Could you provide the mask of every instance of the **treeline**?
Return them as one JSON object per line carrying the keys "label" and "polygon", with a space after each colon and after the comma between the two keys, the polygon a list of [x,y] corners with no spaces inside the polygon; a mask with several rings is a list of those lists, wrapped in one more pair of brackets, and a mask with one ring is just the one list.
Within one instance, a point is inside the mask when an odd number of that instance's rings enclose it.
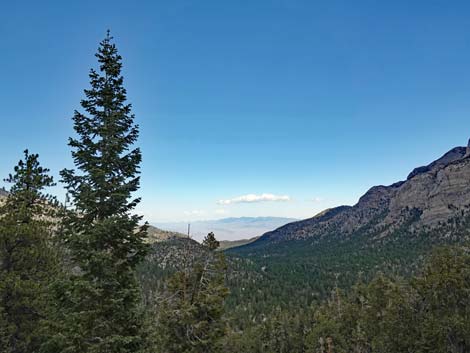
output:
{"label": "treeline", "polygon": [[[81,101],[82,112],[76,111],[73,117],[75,134],[69,141],[75,168],[61,170],[60,175],[69,199],[63,205],[47,194],[47,188],[56,185],[47,168],[40,166],[38,155],[27,152],[6,180],[12,186],[0,205],[0,353],[114,353],[307,352],[470,352],[470,256],[465,248],[446,248],[432,255],[420,275],[408,281],[383,275],[357,283],[351,290],[344,291],[351,283],[350,278],[340,286],[322,284],[313,301],[300,296],[289,288],[275,287],[271,291],[269,284],[277,275],[285,285],[297,288],[304,284],[307,264],[289,263],[252,272],[249,267],[258,265],[246,259],[231,257],[226,261],[224,254],[214,251],[220,246],[212,232],[203,241],[204,257],[194,258],[189,247],[183,249],[181,257],[172,260],[179,266],[161,276],[150,274],[146,277],[159,282],[158,287],[139,282],[136,271],[145,267],[144,260],[152,256],[146,237],[147,226],[133,211],[141,199],[132,196],[139,187],[141,151],[134,147],[139,135],[123,83],[121,58],[109,34],[100,44],[96,55],[100,69],[90,71],[90,88],[85,90],[85,99]],[[276,305],[276,293],[288,293],[290,301],[301,300],[300,306]],[[342,256],[346,259],[358,259],[352,266],[361,267],[361,261],[370,261],[346,251]],[[255,301],[244,303],[242,292],[255,292]],[[330,253],[319,266],[330,267],[328,258],[341,255]],[[317,281],[330,283],[318,276]]]}

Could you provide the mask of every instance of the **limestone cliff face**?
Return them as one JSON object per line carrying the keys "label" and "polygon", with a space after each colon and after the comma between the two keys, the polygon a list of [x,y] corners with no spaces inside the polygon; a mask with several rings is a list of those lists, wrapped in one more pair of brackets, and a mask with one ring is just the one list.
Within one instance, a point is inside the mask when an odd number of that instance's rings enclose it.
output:
{"label": "limestone cliff face", "polygon": [[466,157],[465,158],[455,159],[444,165],[438,165],[425,172],[415,175],[402,185],[394,196],[390,201],[389,210],[386,220],[386,222],[392,223],[398,219],[401,211],[407,207],[420,210],[422,213],[417,225],[433,226],[459,214],[467,209],[470,202],[470,158]]}
{"label": "limestone cliff face", "polygon": [[448,165],[449,164],[462,158],[466,156],[466,153],[469,148],[461,147],[455,147],[445,154],[442,157],[426,166],[419,167],[414,169],[409,175],[407,179],[408,180],[412,178],[417,175],[425,173],[432,170],[437,170]]}
{"label": "limestone cliff face", "polygon": [[330,236],[345,237],[369,233],[375,237],[383,237],[404,224],[411,228],[417,229],[423,227],[431,228],[456,216],[461,215],[470,208],[470,158],[465,147],[456,147],[437,160],[428,165],[414,169],[405,181],[398,182],[389,186],[374,186],[360,198],[357,204],[353,206],[343,206],[328,210],[312,218],[288,224],[262,236],[257,242],[312,238],[321,238]]}

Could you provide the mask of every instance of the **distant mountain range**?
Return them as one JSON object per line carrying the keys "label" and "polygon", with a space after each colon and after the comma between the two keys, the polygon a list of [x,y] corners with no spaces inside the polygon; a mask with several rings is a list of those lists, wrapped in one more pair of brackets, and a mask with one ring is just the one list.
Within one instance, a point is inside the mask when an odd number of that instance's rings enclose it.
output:
{"label": "distant mountain range", "polygon": [[[227,218],[216,220],[207,220],[191,222],[190,227],[190,232],[192,237],[200,241],[210,232],[214,232],[218,240],[222,240],[237,241],[241,239],[248,239],[259,236],[267,232],[297,220],[292,218],[270,217],[241,217],[239,218]],[[182,222],[171,222],[167,223],[153,223],[155,227],[169,231],[187,234],[188,227],[188,223]]]}

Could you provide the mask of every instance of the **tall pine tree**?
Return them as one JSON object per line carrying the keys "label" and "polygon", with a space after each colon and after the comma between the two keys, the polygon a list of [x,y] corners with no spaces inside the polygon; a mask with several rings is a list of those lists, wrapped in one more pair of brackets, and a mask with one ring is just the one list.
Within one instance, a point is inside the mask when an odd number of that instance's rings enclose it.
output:
{"label": "tall pine tree", "polygon": [[131,213],[140,200],[131,196],[139,187],[139,166],[142,154],[138,148],[132,149],[138,137],[138,127],[134,122],[134,116],[131,112],[131,105],[126,102],[126,92],[121,74],[122,60],[108,31],[106,38],[101,42],[96,56],[100,65],[98,72],[92,69],[89,73],[91,88],[84,91],[87,98],[80,103],[85,113],[75,111],[73,119],[77,137],[68,139],[75,165],[78,171],[66,169],[60,173],[73,203],[73,211],[68,214],[64,227],[64,239],[75,268],[69,280],[58,293],[63,308],[62,327],[51,346],[66,352],[86,353],[91,352],[139,352],[143,345],[140,303],[141,297],[134,270],[145,255],[147,247],[144,241],[146,234],[146,226],[138,227],[142,217]]}
{"label": "tall pine tree", "polygon": [[24,156],[6,181],[13,184],[7,197],[0,207],[0,353],[22,353],[37,352],[42,343],[43,323],[47,321],[50,285],[56,276],[58,268],[56,258],[51,244],[53,227],[56,214],[56,207],[53,199],[43,193],[43,189],[53,185],[53,179],[48,174],[49,170],[40,166],[37,154],[31,154],[26,150]]}

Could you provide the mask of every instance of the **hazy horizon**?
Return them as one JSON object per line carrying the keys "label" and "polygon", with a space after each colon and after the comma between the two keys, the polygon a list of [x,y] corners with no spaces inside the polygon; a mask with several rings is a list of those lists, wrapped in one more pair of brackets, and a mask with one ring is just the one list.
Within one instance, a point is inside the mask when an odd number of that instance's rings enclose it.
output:
{"label": "hazy horizon", "polygon": [[151,225],[161,229],[187,234],[189,223],[190,227],[190,236],[197,241],[202,241],[209,232],[213,232],[218,240],[229,240],[231,241],[244,239],[248,239],[262,235],[267,232],[278,228],[284,225],[299,220],[294,218],[272,217],[230,217],[228,218],[206,220],[199,220],[187,223],[183,221],[177,222],[152,222]]}

